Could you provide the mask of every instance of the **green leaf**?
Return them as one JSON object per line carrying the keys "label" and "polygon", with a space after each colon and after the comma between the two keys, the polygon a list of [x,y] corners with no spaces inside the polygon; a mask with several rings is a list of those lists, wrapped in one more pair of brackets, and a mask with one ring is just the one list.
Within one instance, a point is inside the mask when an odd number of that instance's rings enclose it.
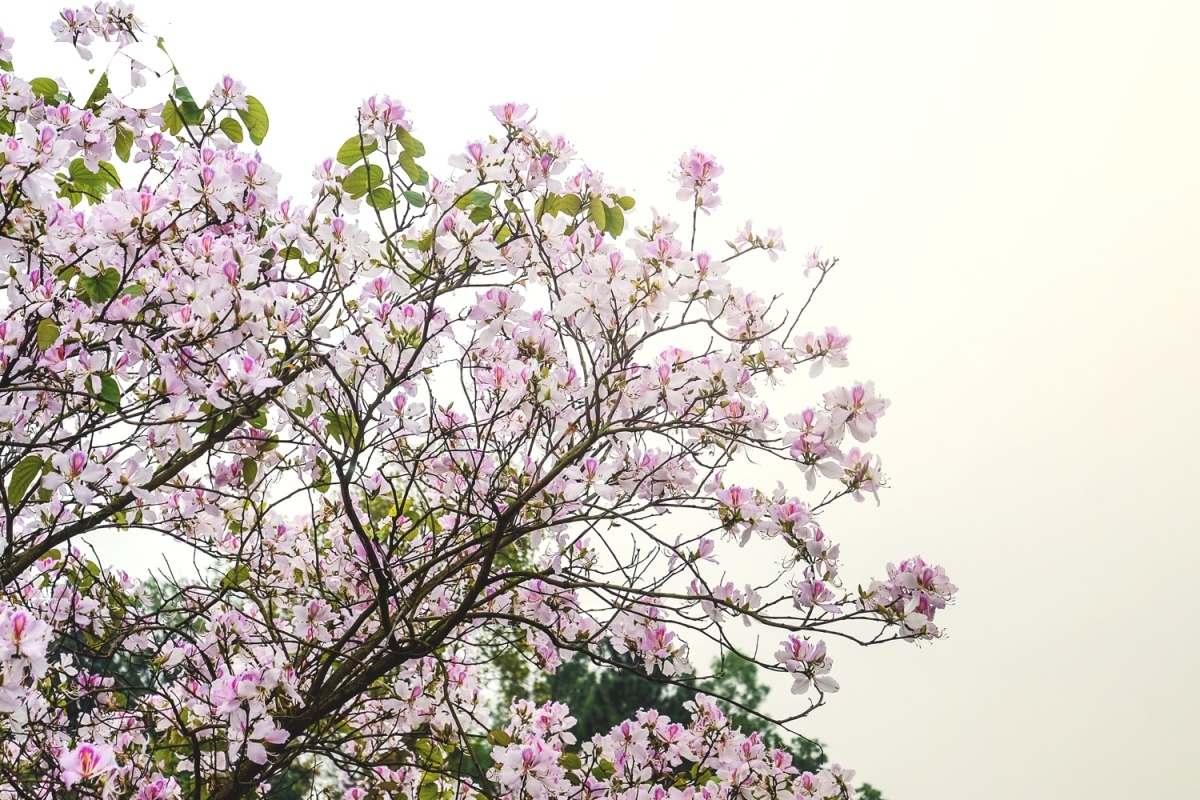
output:
{"label": "green leaf", "polygon": [[107,74],[105,71],[101,76],[91,94],[83,105],[85,107],[92,107],[98,105],[103,102],[104,98],[111,93]]}
{"label": "green leaf", "polygon": [[193,126],[201,124],[204,118],[204,111],[194,102],[185,101],[179,104],[179,112],[184,122]]}
{"label": "green leaf", "polygon": [[306,397],[304,405],[289,409],[292,413],[299,417],[307,417],[311,415],[313,410],[313,406],[311,397]]}
{"label": "green leaf", "polygon": [[383,210],[392,207],[395,203],[395,198],[391,190],[386,187],[377,187],[368,194],[366,201],[369,206],[376,209]]}
{"label": "green leaf", "polygon": [[635,199],[630,196],[624,196],[616,198],[616,203],[625,211],[631,210],[635,205]]}
{"label": "green leaf", "polygon": [[407,152],[402,152],[398,159],[398,164],[412,182],[423,185],[427,182],[428,178],[427,173],[417,165],[412,155]]}
{"label": "green leaf", "polygon": [[344,143],[339,149],[336,157],[337,161],[345,166],[349,167],[362,160],[378,149],[378,142],[373,140],[364,144],[359,136],[353,136]]}
{"label": "green leaf", "polygon": [[201,406],[202,413],[206,414],[205,421],[198,427],[198,432],[202,434],[210,434],[227,423],[230,419],[230,415],[225,413],[219,413],[205,402]]}
{"label": "green leaf", "polygon": [[619,206],[614,206],[610,207],[606,207],[605,213],[606,217],[606,225],[605,230],[615,238],[620,236],[623,231],[625,221],[623,212]]}
{"label": "green leaf", "polygon": [[181,132],[183,127],[183,119],[179,114],[175,103],[168,99],[163,108],[161,113],[164,127],[170,135],[175,136]]}
{"label": "green leaf", "polygon": [[424,156],[426,152],[423,144],[417,140],[404,128],[397,128],[397,137],[404,151],[410,153],[415,159]]}
{"label": "green leaf", "polygon": [[258,472],[258,465],[256,459],[247,458],[242,460],[242,471],[243,481],[246,486],[252,485],[256,480]]}
{"label": "green leaf", "polygon": [[12,470],[8,490],[8,498],[10,506],[19,503],[42,470],[44,463],[40,456],[30,455],[21,460]]}
{"label": "green leaf", "polygon": [[98,202],[106,194],[108,187],[120,188],[120,178],[114,166],[107,162],[99,162],[97,172],[90,172],[82,159],[77,158],[72,161],[68,170],[69,182],[64,188],[67,192],[86,196],[90,202]]}
{"label": "green leaf", "polygon": [[588,213],[588,219],[593,222],[597,229],[602,231],[606,229],[606,218],[605,207],[602,201],[598,198],[594,198],[589,202]]}
{"label": "green leaf", "polygon": [[581,199],[576,195],[566,195],[559,198],[552,210],[555,215],[560,212],[570,216],[574,216],[578,214],[581,208]]}
{"label": "green leaf", "polygon": [[559,758],[559,765],[568,770],[577,770],[582,768],[582,762],[580,758],[577,754],[569,752],[564,752]]}
{"label": "green leaf", "polygon": [[245,583],[251,576],[251,571],[247,564],[242,563],[230,570],[221,580],[221,588],[227,588],[234,587]]}
{"label": "green leaf", "polygon": [[426,202],[424,196],[418,192],[409,190],[403,192],[402,195],[409,204],[414,207],[421,208],[425,206]]}
{"label": "green leaf", "polygon": [[267,408],[263,405],[254,417],[247,420],[252,427],[259,430],[265,430],[268,423]]}
{"label": "green leaf", "polygon": [[[67,198],[71,206],[78,205],[84,198],[83,194],[76,190],[72,185],[64,183],[60,181],[60,187],[59,196]],[[90,197],[88,202],[91,202]]]}
{"label": "green leaf", "polygon": [[57,82],[50,78],[42,77],[32,79],[30,83],[31,88],[35,96],[41,98],[47,102],[51,101],[58,94],[59,88]]}
{"label": "green leaf", "polygon": [[103,303],[115,297],[120,287],[121,275],[119,271],[114,268],[109,268],[95,276],[80,275],[79,284],[92,303]]}
{"label": "green leaf", "polygon": [[72,160],[69,166],[68,171],[69,178],[75,182],[92,182],[96,180],[98,173],[94,173],[87,169],[85,162],[82,158],[77,158]]}
{"label": "green leaf", "polygon": [[221,120],[219,127],[221,131],[234,143],[241,143],[244,137],[242,125],[235,119],[231,117],[227,117]]}
{"label": "green leaf", "polygon": [[119,410],[121,395],[120,387],[110,374],[99,374],[101,385],[99,392],[92,393],[98,398],[100,409],[109,415]]}
{"label": "green leaf", "polygon": [[44,351],[50,349],[56,342],[60,334],[59,326],[52,320],[48,319],[42,319],[39,323],[36,330],[36,339],[39,349]]}
{"label": "green leaf", "polygon": [[436,783],[432,782],[421,784],[419,791],[419,800],[436,800],[440,797],[441,793]]}
{"label": "green leaf", "polygon": [[128,163],[134,138],[132,131],[124,126],[116,126],[116,138],[114,146],[115,151],[122,162]]}
{"label": "green leaf", "polygon": [[110,162],[100,161],[98,164],[98,170],[97,175],[113,188],[121,188],[120,177],[115,167]]}
{"label": "green leaf", "polygon": [[345,444],[354,441],[357,435],[357,426],[354,416],[348,411],[344,413],[338,413],[333,410],[329,410],[323,416],[328,422],[327,430],[339,444]]}
{"label": "green leaf", "polygon": [[313,487],[319,492],[324,493],[330,489],[332,482],[332,477],[330,469],[327,463],[322,459],[317,459],[317,476],[314,482]]}
{"label": "green leaf", "polygon": [[261,145],[269,129],[269,120],[266,110],[260,101],[251,95],[246,97],[248,108],[244,111],[238,109],[238,114],[245,124],[252,142],[257,145]]}
{"label": "green leaf", "polygon": [[505,730],[498,729],[489,732],[486,738],[489,743],[502,747],[511,744],[513,738]]}
{"label": "green leaf", "polygon": [[384,174],[383,170],[380,166],[372,164],[364,164],[354,169],[342,182],[344,190],[355,199],[367,194],[370,190],[383,184]]}
{"label": "green leaf", "polygon": [[472,207],[483,208],[490,208],[494,196],[487,191],[476,189],[461,197],[456,203],[456,207],[462,210],[467,210]]}

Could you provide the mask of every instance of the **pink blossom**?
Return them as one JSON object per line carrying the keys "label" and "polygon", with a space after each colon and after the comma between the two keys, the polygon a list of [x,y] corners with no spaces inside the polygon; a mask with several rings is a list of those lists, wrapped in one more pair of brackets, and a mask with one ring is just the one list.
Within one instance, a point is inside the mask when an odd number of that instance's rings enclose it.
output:
{"label": "pink blossom", "polygon": [[52,634],[50,627],[30,611],[5,605],[0,601],[0,667],[6,664],[24,663],[35,678],[41,678],[47,671],[47,652]]}
{"label": "pink blossom", "polygon": [[847,366],[849,362],[845,352],[851,340],[850,336],[840,334],[836,327],[827,327],[823,334],[808,333],[803,336],[797,336],[794,341],[794,347],[798,354],[802,353],[811,361],[810,378],[820,375],[825,365],[839,368]]}
{"label": "pink blossom", "polygon": [[112,747],[106,744],[81,743],[74,749],[66,752],[59,757],[60,777],[65,787],[69,789],[77,783],[89,781],[95,778],[105,776],[117,769]]}
{"label": "pink blossom", "polygon": [[887,565],[888,579],[883,581],[872,581],[859,602],[859,608],[872,610],[887,621],[900,624],[904,631],[904,637],[913,639],[934,638],[940,635],[940,630],[933,622],[937,611],[945,608],[957,591],[957,587],[951,583],[942,567],[928,564],[918,555],[896,566],[892,564]]}
{"label": "pink blossom", "polygon": [[213,89],[210,100],[213,106],[220,107],[227,104],[237,109],[245,111],[248,107],[245,85],[226,74]]}
{"label": "pink blossom", "polygon": [[536,114],[528,119],[524,119],[530,108],[527,104],[510,103],[491,106],[491,110],[496,119],[505,125],[524,130],[532,122]]}
{"label": "pink blossom", "polygon": [[367,98],[362,104],[359,115],[361,132],[383,137],[398,128],[411,131],[411,123],[406,117],[406,110],[402,103],[384,94]]}
{"label": "pink blossom", "polygon": [[497,765],[494,771],[494,779],[507,791],[522,789],[531,797],[540,800],[559,788],[559,782],[563,780],[564,772],[558,765],[559,752],[538,739],[532,739],[525,743],[511,745],[506,748],[494,748],[492,755]]}
{"label": "pink blossom", "polygon": [[816,248],[807,255],[806,260],[806,265],[803,274],[806,278],[812,269],[820,269],[824,271],[823,263],[819,256],[820,248]]}
{"label": "pink blossom", "polygon": [[791,690],[792,694],[805,694],[813,684],[822,693],[836,693],[840,688],[836,680],[828,675],[832,667],[832,659],[826,655],[824,641],[819,641],[814,644],[807,640],[794,636],[789,636],[781,645],[781,649],[775,653],[775,657],[787,671],[793,674],[794,682]]}
{"label": "pink blossom", "polygon": [[157,776],[139,788],[134,800],[178,800],[182,794],[182,790],[174,777],[161,777]]}
{"label": "pink blossom", "polygon": [[679,171],[674,175],[681,185],[676,197],[681,200],[691,200],[696,208],[707,214],[721,203],[717,193],[719,186],[714,179],[723,174],[723,168],[717,164],[713,158],[699,150],[693,149],[679,157]]}
{"label": "pink blossom", "polygon": [[875,394],[874,383],[869,381],[865,384],[857,382],[850,388],[841,387],[825,394],[826,409],[831,412],[831,423],[835,428],[848,427],[854,438],[861,442],[866,442],[875,435],[877,420],[884,415],[891,402]]}
{"label": "pink blossom", "polygon": [[778,259],[778,254],[786,250],[786,247],[783,241],[781,228],[769,228],[767,234],[762,240],[762,246],[770,260],[775,263]]}
{"label": "pink blossom", "polygon": [[869,453],[862,452],[857,448],[853,448],[843,456],[841,463],[844,469],[843,482],[856,501],[863,502],[863,492],[871,493],[879,504],[878,490],[884,485],[884,477],[882,472],[880,459]]}

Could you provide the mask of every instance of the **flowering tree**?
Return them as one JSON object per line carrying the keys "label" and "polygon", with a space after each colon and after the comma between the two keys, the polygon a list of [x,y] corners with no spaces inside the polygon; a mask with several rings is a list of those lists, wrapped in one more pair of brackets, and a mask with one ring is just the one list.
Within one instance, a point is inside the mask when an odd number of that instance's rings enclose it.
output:
{"label": "flowering tree", "polygon": [[[545,671],[584,656],[680,681],[692,672],[687,642],[705,640],[791,678],[797,705],[774,721],[786,723],[811,712],[838,688],[822,635],[868,644],[938,637],[934,617],[955,590],[941,570],[914,556],[853,590],[839,575],[838,551],[817,520],[833,500],[875,494],[883,482],[878,459],[845,441],[868,443],[888,405],[868,383],[830,390],[816,406],[778,417],[767,408],[771,387],[792,373],[846,365],[847,336],[797,327],[812,295],[792,314],[730,282],[731,262],[757,251],[773,260],[785,249],[779,231],[744,227],[718,256],[697,243],[697,218],[717,205],[720,167],[702,151],[685,153],[676,172],[691,231],[657,214],[627,224],[634,200],[576,161],[568,140],[537,129],[525,105],[495,106],[496,130],[451,159],[449,176],[431,177],[403,106],[385,95],[366,100],[343,148],[317,165],[311,205],[276,197],[277,175],[243,139],[259,144],[269,125],[263,106],[228,77],[207,97],[177,85],[165,102],[144,112],[124,106],[102,79],[90,98],[72,97],[52,78],[22,79],[0,32],[0,538],[0,799],[65,797],[232,798],[270,796],[288,771],[307,770],[315,793],[344,798],[852,797],[848,771],[799,772],[758,733],[733,728],[712,697],[697,695],[683,720],[648,711],[580,744],[564,704],[513,702],[506,726],[489,731],[490,662],[513,652]],[[88,553],[135,530],[154,531],[191,549],[200,568],[144,582]],[[98,41],[135,42],[142,28],[127,6],[104,4],[63,13],[53,31],[83,54]],[[810,503],[783,488],[759,490],[740,478],[749,457],[777,465],[778,477],[826,488]],[[717,561],[731,548],[756,549],[756,583],[728,583]],[[812,254],[804,270],[814,293],[836,263]],[[760,652],[743,644],[742,623],[779,644]],[[130,85],[147,81],[134,59]]]}

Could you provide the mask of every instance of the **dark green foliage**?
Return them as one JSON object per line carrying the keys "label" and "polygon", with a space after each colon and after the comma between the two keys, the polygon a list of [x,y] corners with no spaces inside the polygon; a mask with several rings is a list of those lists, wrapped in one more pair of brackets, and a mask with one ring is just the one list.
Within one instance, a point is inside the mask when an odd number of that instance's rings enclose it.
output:
{"label": "dark green foliage", "polygon": [[[541,702],[551,699],[567,704],[577,721],[573,731],[580,742],[589,740],[594,734],[607,732],[624,720],[634,717],[639,709],[653,709],[675,721],[687,722],[691,715],[683,706],[699,692],[727,698],[749,708],[759,708],[770,690],[758,679],[757,666],[752,662],[730,654],[712,666],[713,677],[693,682],[687,688],[662,681],[660,675],[650,676],[634,667],[628,656],[610,652],[609,657],[626,669],[596,667],[585,658],[575,658],[561,666],[554,674],[542,676],[535,686],[534,698]],[[722,701],[722,706],[732,725],[745,731],[758,730],[763,732],[765,745],[791,752],[794,765],[801,771],[816,771],[827,761],[819,742],[784,733],[752,713]]]}
{"label": "dark green foliage", "polygon": [[[157,692],[155,676],[155,653],[138,654],[130,650],[120,650],[94,638],[86,631],[64,629],[57,643],[60,652],[70,652],[81,669],[92,674],[100,674],[113,679],[113,693],[129,695]],[[260,792],[263,800],[308,800],[314,796],[314,771],[310,763],[294,762],[272,779],[270,791]],[[181,629],[190,629],[194,632],[200,628],[194,619],[189,621],[183,614],[166,612],[157,614],[158,619]],[[147,593],[152,607],[161,610],[166,604],[161,585],[152,579],[146,582]],[[69,716],[76,718],[90,710],[95,699],[85,696],[64,710]],[[148,732],[150,751],[165,745],[166,733],[150,728]],[[187,786],[187,774],[175,776]]]}
{"label": "dark green foliage", "polygon": [[[683,706],[699,692],[728,699],[734,702],[719,702],[733,726],[745,731],[759,730],[768,748],[785,750],[792,755],[794,766],[800,771],[816,771],[828,762],[820,742],[790,734],[738,706],[754,709],[762,708],[770,689],[759,679],[758,668],[753,662],[731,654],[711,665],[712,677],[691,682],[687,688],[663,681],[661,675],[649,675],[637,668],[627,656],[610,651],[606,657],[625,668],[595,665],[587,658],[577,657],[565,663],[553,674],[542,674],[535,683],[531,698],[539,702],[551,700],[567,704],[577,721],[573,731],[581,744],[597,733],[606,733],[621,722],[634,717],[639,709],[653,709],[675,721],[687,721],[691,715]],[[509,698],[528,694],[529,664],[515,649],[501,656],[502,697]],[[858,800],[886,800],[878,789],[864,783],[857,790]]]}

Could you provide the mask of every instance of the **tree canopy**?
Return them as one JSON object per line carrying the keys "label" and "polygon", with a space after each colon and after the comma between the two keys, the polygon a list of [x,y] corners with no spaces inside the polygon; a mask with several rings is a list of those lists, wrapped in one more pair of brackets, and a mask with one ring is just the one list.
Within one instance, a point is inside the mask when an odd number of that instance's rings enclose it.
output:
{"label": "tree canopy", "polygon": [[[465,145],[441,176],[431,173],[406,108],[387,94],[367,98],[346,121],[346,144],[317,162],[310,202],[279,197],[278,175],[254,148],[270,131],[267,109],[232,76],[203,92],[161,64],[131,7],[102,3],[63,11],[52,30],[101,72],[87,98],[77,81],[21,74],[0,31],[0,672],[0,800],[76,797],[225,800],[298,792],[350,800],[853,798],[852,771],[817,764],[768,726],[808,716],[839,689],[826,639],[868,645],[938,638],[937,615],[956,591],[941,568],[913,555],[858,583],[844,577],[838,547],[819,523],[830,503],[876,497],[885,481],[878,458],[865,450],[889,406],[870,381],[831,387],[809,407],[771,411],[779,383],[847,364],[848,337],[833,327],[807,333],[800,323],[837,261],[814,250],[803,261],[803,302],[761,296],[734,283],[738,259],[783,255],[783,233],[747,223],[726,242],[706,245],[700,223],[719,202],[720,164],[698,148],[681,155],[675,174],[686,227],[652,211],[579,160],[567,137],[539,128],[524,104],[495,105],[495,129]],[[595,705],[573,712],[553,694],[587,677],[603,692],[611,673],[579,674],[584,661],[652,677],[668,713],[647,709],[606,729]],[[96,555],[137,531],[183,546],[196,568],[165,570],[150,581]],[[497,665],[509,658],[545,675],[546,700],[516,697],[496,723]],[[754,666],[788,676],[796,703],[764,710],[757,683],[729,677]],[[697,674],[688,646],[705,638],[721,653],[726,676]],[[749,462],[773,464],[778,483],[754,487]],[[753,575],[734,581],[739,548],[755,559]],[[742,626],[773,645],[761,652],[743,646]],[[144,95],[164,80],[170,95],[152,103]]]}

